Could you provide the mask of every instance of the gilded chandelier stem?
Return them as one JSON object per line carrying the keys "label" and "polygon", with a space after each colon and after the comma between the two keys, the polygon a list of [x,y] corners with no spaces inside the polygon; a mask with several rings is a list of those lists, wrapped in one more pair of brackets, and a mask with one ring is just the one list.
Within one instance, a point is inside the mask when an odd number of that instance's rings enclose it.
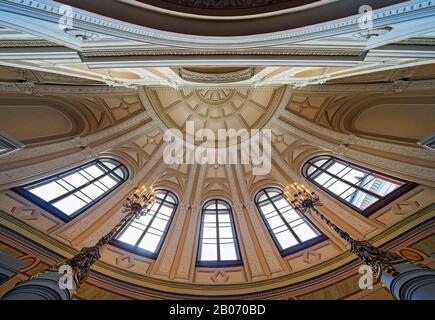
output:
{"label": "gilded chandelier stem", "polygon": [[384,272],[395,276],[397,272],[393,266],[397,264],[406,262],[408,261],[397,254],[390,252],[381,250],[372,245],[368,240],[357,240],[353,238],[346,232],[340,228],[334,223],[323,215],[316,207],[322,205],[318,195],[314,192],[310,192],[303,186],[295,185],[291,187],[296,191],[293,195],[288,187],[284,194],[293,207],[299,212],[305,215],[307,213],[314,213],[343,239],[350,245],[350,250],[361,260],[367,265],[370,266],[377,281],[379,281]]}
{"label": "gilded chandelier stem", "polygon": [[125,215],[123,219],[108,233],[99,239],[99,240],[93,247],[85,247],[80,250],[80,252],[70,259],[57,264],[54,269],[58,270],[61,265],[68,265],[72,268],[74,281],[76,290],[85,282],[90,272],[92,266],[101,256],[101,251],[114,237],[117,233],[125,224],[134,219],[137,218],[150,211],[151,206],[155,201],[155,195],[153,191],[147,192],[143,189],[131,197],[126,199],[122,211]]}

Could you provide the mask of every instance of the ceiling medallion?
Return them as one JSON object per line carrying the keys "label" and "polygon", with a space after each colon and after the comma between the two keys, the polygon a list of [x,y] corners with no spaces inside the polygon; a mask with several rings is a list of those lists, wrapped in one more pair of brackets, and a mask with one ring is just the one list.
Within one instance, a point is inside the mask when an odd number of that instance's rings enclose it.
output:
{"label": "ceiling medallion", "polygon": [[232,89],[202,89],[204,90],[199,90],[195,91],[196,96],[203,102],[207,104],[216,105],[224,104],[225,103],[231,99],[234,95],[235,91]]}

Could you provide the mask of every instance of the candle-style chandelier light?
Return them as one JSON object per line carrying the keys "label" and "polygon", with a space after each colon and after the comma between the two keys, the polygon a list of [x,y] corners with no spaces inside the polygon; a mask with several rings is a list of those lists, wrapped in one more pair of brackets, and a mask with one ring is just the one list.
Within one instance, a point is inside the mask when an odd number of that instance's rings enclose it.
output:
{"label": "candle-style chandelier light", "polygon": [[75,289],[76,290],[84,283],[90,272],[91,267],[101,256],[101,251],[115,236],[121,228],[131,220],[136,219],[150,211],[152,205],[156,200],[154,191],[151,189],[147,190],[143,185],[130,197],[125,200],[122,211],[125,215],[123,219],[108,233],[100,239],[94,246],[81,248],[81,251],[72,258],[55,265],[54,269],[57,270],[63,265],[67,265],[71,267],[73,273]]}
{"label": "candle-style chandelier light", "polygon": [[367,265],[371,267],[377,281],[380,280],[383,274],[387,273],[394,277],[397,273],[397,272],[394,266],[408,261],[397,254],[390,252],[381,250],[372,245],[368,240],[357,240],[353,238],[346,232],[340,228],[334,223],[323,215],[316,207],[322,206],[319,196],[314,192],[309,191],[304,185],[295,183],[291,184],[285,189],[284,194],[295,210],[305,215],[314,213],[350,245],[350,250]]}
{"label": "candle-style chandelier light", "polygon": [[39,300],[67,300],[72,298],[74,294],[86,280],[90,273],[92,267],[101,256],[101,251],[116,235],[127,223],[149,212],[156,199],[155,193],[152,189],[148,189],[143,186],[135,191],[132,195],[125,200],[122,210],[125,214],[121,221],[97,242],[94,246],[82,248],[75,256],[69,259],[61,261],[27,280],[20,282],[10,291],[4,295],[3,299],[8,300],[20,300],[24,299]]}

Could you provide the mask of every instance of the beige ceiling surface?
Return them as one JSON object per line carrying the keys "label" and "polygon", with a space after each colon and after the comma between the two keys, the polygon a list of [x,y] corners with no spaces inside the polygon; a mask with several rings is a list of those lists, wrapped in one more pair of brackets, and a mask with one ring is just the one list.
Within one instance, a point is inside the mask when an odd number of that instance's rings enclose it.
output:
{"label": "beige ceiling surface", "polygon": [[246,130],[262,128],[274,113],[279,103],[285,88],[281,87],[279,88],[211,88],[185,89],[179,90],[163,88],[147,89],[147,94],[150,100],[152,106],[159,117],[168,128],[175,128],[184,132],[186,128],[186,121],[193,121],[195,126],[195,131],[204,128],[213,129],[217,138],[217,129],[248,129]]}

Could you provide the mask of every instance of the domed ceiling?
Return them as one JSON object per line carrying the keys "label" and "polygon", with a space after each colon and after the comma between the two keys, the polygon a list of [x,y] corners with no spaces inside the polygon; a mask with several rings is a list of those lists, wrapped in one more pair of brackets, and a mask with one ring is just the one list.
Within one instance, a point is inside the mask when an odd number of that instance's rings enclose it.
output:
{"label": "domed ceiling", "polygon": [[[416,104],[425,105],[433,93],[424,80],[413,80],[425,66],[409,70],[410,87],[399,93],[395,93],[395,85],[389,81],[397,71],[365,76],[322,86],[311,86],[301,89],[286,87],[194,87],[174,89],[166,87],[111,88],[107,86],[55,85],[38,83],[38,94],[29,95],[25,84],[12,78],[18,73],[6,68],[3,72],[13,84],[3,88],[4,99],[0,99],[0,110],[12,104],[26,106],[30,112],[43,102],[48,106],[62,105],[66,118],[70,108],[81,114],[82,133],[71,132],[67,138],[29,144],[21,151],[1,158],[0,218],[26,222],[35,242],[49,243],[52,251],[70,252],[93,244],[119,222],[125,213],[120,211],[124,198],[139,185],[170,190],[176,194],[180,203],[161,251],[155,260],[113,245],[105,249],[90,281],[111,290],[122,290],[126,296],[140,298],[152,296],[179,297],[184,294],[225,296],[258,294],[262,296],[302,296],[313,290],[323,290],[324,283],[343,281],[356,274],[357,263],[344,244],[328,227],[313,217],[313,221],[328,238],[301,251],[284,256],[280,254],[257,210],[254,201],[255,194],[264,187],[284,188],[292,181],[302,181],[300,169],[304,162],[318,154],[333,154],[422,184],[413,193],[405,196],[368,218],[344,207],[323,193],[324,213],[358,238],[375,238],[381,243],[387,242],[390,228],[410,228],[411,215],[433,202],[434,179],[433,154],[416,146],[415,137],[406,139],[392,131],[388,140],[378,134],[384,124],[376,119],[385,109],[385,100],[398,111],[389,126],[405,127],[410,111]],[[26,200],[20,198],[8,188],[86,161],[96,157],[113,157],[125,163],[131,171],[129,181],[95,209],[66,223]],[[162,160],[164,128],[184,129],[184,122],[192,119],[198,128],[258,128],[267,127],[272,129],[272,167],[269,174],[255,175],[250,164],[223,165],[167,164]],[[212,268],[195,265],[201,206],[212,198],[225,199],[232,207],[244,265],[239,266]],[[433,124],[433,113],[427,113],[420,135],[429,134]],[[355,138],[349,130],[361,123],[373,123]],[[47,132],[45,123],[34,124],[33,131]],[[349,126],[342,127],[342,121],[352,121]],[[86,296],[87,291],[82,288],[79,294]],[[359,290],[355,281],[351,290]],[[34,72],[35,77],[42,78],[42,74]],[[381,87],[377,84],[380,78],[384,83]]]}
{"label": "domed ceiling", "polygon": [[146,89],[147,95],[155,112],[167,128],[175,128],[181,130],[184,134],[186,127],[186,121],[192,121],[196,131],[204,128],[213,129],[216,138],[218,135],[218,129],[244,129],[249,130],[262,128],[269,120],[276,110],[284,92],[284,87],[278,88],[202,88],[182,89],[178,90],[165,88]]}
{"label": "domed ceiling", "polygon": [[[434,37],[412,39],[401,45],[395,42],[408,27],[394,28],[386,36],[372,39],[397,48],[388,56],[382,46],[369,51],[364,48],[371,43],[353,38],[358,25],[355,15],[361,5],[371,5],[373,9],[404,1],[390,0],[324,0],[320,1],[192,0],[108,0],[100,1],[58,0],[63,3],[95,13],[91,18],[79,10],[75,32],[89,25],[98,37],[88,39],[82,34],[60,30],[49,7],[39,6],[38,10],[46,9],[52,32],[62,34],[52,39],[35,23],[43,37],[38,37],[0,28],[3,35],[0,74],[0,128],[11,136],[16,136],[26,147],[0,158],[0,217],[2,224],[19,234],[28,235],[32,243],[26,246],[10,237],[11,248],[22,250],[23,256],[32,255],[31,248],[40,245],[37,267],[42,269],[95,243],[123,218],[122,205],[125,199],[140,186],[169,190],[177,196],[179,205],[159,255],[151,258],[112,244],[105,249],[80,295],[87,298],[102,288],[130,298],[168,298],[216,296],[283,298],[343,298],[360,292],[357,279],[359,263],[339,237],[322,221],[309,216],[327,238],[291,254],[281,254],[254,202],[258,190],[270,187],[283,189],[293,182],[309,184],[300,171],[305,162],[319,155],[335,156],[404,180],[415,182],[420,185],[367,218],[311,184],[321,195],[324,214],[357,239],[373,239],[377,245],[406,246],[405,241],[394,240],[433,216],[433,211],[421,211],[433,203],[435,188],[435,154],[417,145],[419,140],[432,134],[435,121],[433,50],[426,52],[425,58],[415,57],[415,43],[429,50]],[[89,162],[100,157],[114,158],[126,166],[130,174],[128,180],[103,201],[70,221],[65,221],[15,193],[14,188]],[[253,164],[169,164],[162,160],[165,148],[164,134],[167,128],[186,131],[186,121],[193,121],[196,129],[272,129],[270,172],[256,176]],[[202,204],[215,197],[224,200],[232,207],[243,264],[227,267],[204,267],[196,264]],[[327,28],[319,40],[315,31],[302,41],[292,37],[280,42],[280,37],[293,28],[330,20],[328,28],[341,16],[350,17],[334,34]],[[430,243],[430,230],[411,235]],[[410,119],[418,124],[418,131],[409,126]],[[122,21],[114,29],[112,18]],[[141,26],[140,31],[124,21]],[[396,21],[397,16],[384,17]],[[14,61],[6,56],[14,53]]]}

